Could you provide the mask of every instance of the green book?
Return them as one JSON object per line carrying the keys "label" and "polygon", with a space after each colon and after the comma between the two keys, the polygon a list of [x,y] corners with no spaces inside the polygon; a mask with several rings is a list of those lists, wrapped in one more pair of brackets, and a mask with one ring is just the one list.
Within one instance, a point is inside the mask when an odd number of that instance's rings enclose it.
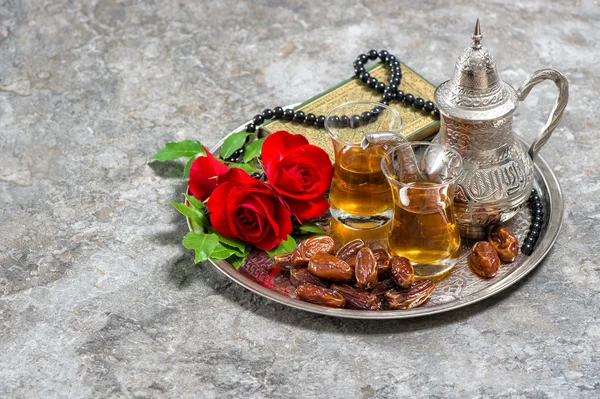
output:
{"label": "green book", "polygon": [[[372,101],[377,102],[381,101],[381,93],[374,90],[356,78],[351,78],[340,83],[298,105],[294,109],[317,115],[327,115],[334,107],[350,101]],[[434,119],[432,115],[394,101],[390,106],[398,111],[403,119],[404,126],[401,134],[411,141],[421,140],[438,132],[440,124],[439,120]],[[330,138],[323,130],[318,128],[283,120],[274,120],[262,127],[270,133],[280,130],[286,130],[291,133],[304,135],[311,143],[324,149],[332,156],[333,152]],[[399,89],[407,93],[413,94],[416,98],[420,97],[426,100],[433,100],[435,87],[409,67],[402,64],[403,77]],[[379,81],[388,82],[390,78],[389,70],[386,66],[379,64],[370,69],[369,73]]]}

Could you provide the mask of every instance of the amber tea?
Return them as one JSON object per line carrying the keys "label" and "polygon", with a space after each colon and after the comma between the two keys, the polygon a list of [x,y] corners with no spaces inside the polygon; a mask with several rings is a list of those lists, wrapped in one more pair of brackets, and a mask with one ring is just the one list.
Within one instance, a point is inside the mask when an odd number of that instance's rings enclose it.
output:
{"label": "amber tea", "polygon": [[385,154],[382,160],[382,170],[388,179],[393,195],[393,220],[388,239],[388,245],[392,254],[408,258],[413,265],[417,279],[439,279],[448,274],[457,262],[460,252],[460,238],[453,205],[456,179],[462,174],[462,158],[457,152],[437,144],[425,142],[410,143],[409,148],[404,145],[396,147]]}
{"label": "amber tea", "polygon": [[446,263],[456,261],[459,255],[460,238],[451,201],[446,192],[447,188],[441,188],[436,184],[425,181],[417,181],[400,190],[394,209],[393,225],[388,241],[392,253],[399,256],[404,256],[417,265],[429,265],[425,268],[417,266],[415,270],[417,274],[426,274],[429,278],[444,272],[446,268],[443,264],[437,265],[442,260]]}
{"label": "amber tea", "polygon": [[386,178],[381,169],[381,160],[385,152],[381,143],[365,144],[366,134],[384,132],[397,138],[402,127],[402,119],[396,111],[382,104],[367,102],[351,102],[336,107],[328,115],[325,122],[325,127],[332,140],[335,158],[335,164],[329,199],[332,219],[351,229],[364,232],[380,228],[391,221],[392,213],[392,202],[390,188]]}
{"label": "amber tea", "polygon": [[367,151],[360,148],[351,147],[342,150],[334,169],[334,174],[329,199],[331,207],[343,210],[350,215],[367,216],[378,214],[391,209],[392,199],[389,185],[385,176],[381,170],[380,162],[383,154],[381,149],[371,149]]}

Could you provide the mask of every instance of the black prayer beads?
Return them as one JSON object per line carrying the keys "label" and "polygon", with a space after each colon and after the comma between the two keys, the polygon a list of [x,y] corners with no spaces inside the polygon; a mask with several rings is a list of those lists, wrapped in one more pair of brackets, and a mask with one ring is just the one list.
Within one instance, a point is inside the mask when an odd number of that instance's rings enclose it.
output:
{"label": "black prayer beads", "polygon": [[532,254],[538,239],[540,236],[544,221],[543,208],[543,204],[541,199],[538,194],[536,189],[533,189],[529,199],[529,204],[531,211],[531,220],[530,229],[522,245],[521,250],[522,253],[528,256]]}
{"label": "black prayer beads", "polygon": [[[382,94],[381,104],[388,105],[393,101],[397,101],[414,108],[439,119],[439,111],[433,102],[420,98],[415,98],[411,93],[405,93],[399,89],[402,77],[401,65],[395,56],[385,50],[379,51],[371,50],[364,54],[360,54],[353,64],[355,77]],[[281,119],[304,124],[310,126],[314,125],[320,128],[325,126],[326,116],[317,116],[312,113],[306,114],[302,111],[296,111],[278,106],[272,109],[265,109],[262,113],[255,115],[251,122],[245,128],[246,132],[253,133],[266,121],[273,119]],[[378,117],[382,107],[375,107],[369,112],[365,112],[361,115],[341,116],[335,116],[328,122],[338,127],[345,126],[354,128],[372,121]],[[384,83],[371,76],[365,67],[365,63],[379,59],[384,64],[388,66],[391,76],[389,84]],[[238,154],[225,161],[236,162],[242,154]]]}

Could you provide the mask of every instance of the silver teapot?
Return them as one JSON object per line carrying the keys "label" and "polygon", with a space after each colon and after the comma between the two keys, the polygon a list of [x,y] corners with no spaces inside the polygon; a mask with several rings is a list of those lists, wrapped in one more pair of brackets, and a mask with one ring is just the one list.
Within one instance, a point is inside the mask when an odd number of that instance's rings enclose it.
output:
{"label": "silver teapot", "polygon": [[[471,239],[479,239],[484,236],[489,226],[507,221],[516,214],[520,207],[529,197],[533,183],[533,163],[538,152],[548,140],[561,119],[568,100],[568,83],[564,76],[556,70],[548,69],[538,70],[517,91],[499,78],[494,60],[487,49],[481,46],[482,36],[478,19],[471,46],[465,49],[458,59],[453,78],[441,84],[435,91],[435,99],[441,115],[441,125],[437,140],[459,152],[464,160],[464,173],[457,183],[455,206],[459,228],[462,236]],[[528,152],[513,135],[512,127],[513,115],[520,101],[525,99],[533,86],[547,79],[554,81],[559,91],[556,103],[545,126],[538,134]]]}

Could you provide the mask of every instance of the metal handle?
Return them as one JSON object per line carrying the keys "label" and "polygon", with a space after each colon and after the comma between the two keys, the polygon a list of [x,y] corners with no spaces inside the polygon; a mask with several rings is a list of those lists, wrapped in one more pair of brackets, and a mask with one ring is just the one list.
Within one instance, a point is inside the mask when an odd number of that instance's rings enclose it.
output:
{"label": "metal handle", "polygon": [[564,76],[558,71],[550,69],[543,69],[535,72],[519,89],[517,93],[519,100],[523,101],[527,96],[533,87],[545,80],[552,80],[556,85],[558,89],[558,95],[553,109],[546,124],[539,133],[529,149],[529,155],[533,162],[541,148],[549,139],[553,131],[559,124],[568,101],[568,82]]}

